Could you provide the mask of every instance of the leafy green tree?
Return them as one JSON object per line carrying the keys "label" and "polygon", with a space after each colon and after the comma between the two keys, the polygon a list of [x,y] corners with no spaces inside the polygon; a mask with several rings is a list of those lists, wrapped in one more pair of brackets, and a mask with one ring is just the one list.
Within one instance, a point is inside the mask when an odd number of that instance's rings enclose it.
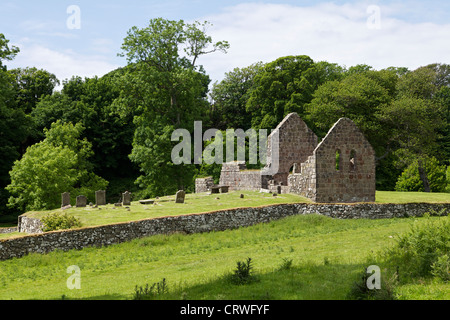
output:
{"label": "leafy green tree", "polygon": [[5,66],[2,61],[13,59],[20,50],[16,47],[8,45],[9,41],[0,32],[0,154],[2,155],[0,159],[0,214],[13,213],[5,207],[10,193],[5,188],[10,182],[9,172],[15,160],[20,157],[24,143],[28,137],[32,123],[30,117],[25,114],[16,104],[14,86],[14,79]]}
{"label": "leafy green tree", "polygon": [[52,209],[60,206],[61,193],[70,191],[73,196],[83,194],[93,199],[93,193],[97,190],[106,188],[107,181],[93,174],[92,167],[88,159],[92,156],[91,144],[85,139],[80,138],[84,128],[80,124],[74,125],[70,123],[64,124],[59,121],[51,125],[51,129],[45,131],[46,138],[42,141],[29,147],[21,159],[16,161],[10,173],[12,182],[5,188],[10,192],[9,206],[25,211],[29,210]]}
{"label": "leafy green tree", "polygon": [[221,130],[231,129],[231,128],[247,130],[251,127],[251,116],[246,109],[246,104],[249,98],[249,90],[254,84],[253,78],[263,69],[263,64],[259,62],[244,68],[236,68],[232,71],[225,74],[225,78],[219,83],[214,84],[210,95],[213,100],[212,111],[210,116],[212,119],[212,127]]}
{"label": "leafy green tree", "polygon": [[[430,192],[445,192],[447,184],[446,177],[446,165],[440,165],[436,158],[433,157],[423,160],[423,166],[427,173],[428,178],[429,182]],[[398,179],[396,186],[396,191],[424,191],[424,185],[420,176],[418,162],[414,162],[406,168]]]}
{"label": "leafy green tree", "polygon": [[7,67],[3,65],[3,61],[6,60],[13,60],[16,55],[20,52],[20,49],[14,46],[9,47],[8,42],[9,44],[9,40],[5,38],[4,34],[0,32],[0,68],[2,68],[5,72]]}
{"label": "leafy green tree", "polygon": [[27,114],[31,112],[36,106],[42,96],[51,95],[55,87],[59,85],[59,81],[54,74],[52,74],[47,71],[40,69],[39,71],[36,67],[31,68],[27,67],[28,68],[21,68],[13,69],[9,71],[13,76],[15,80],[16,102],[19,107]]}
{"label": "leafy green tree", "polygon": [[423,184],[423,189],[426,193],[431,191],[430,183],[425,164],[427,158],[442,154],[438,150],[440,149],[439,142],[441,132],[445,132],[448,128],[447,120],[444,114],[446,99],[444,90],[436,85],[439,83],[439,78],[435,68],[426,66],[404,74],[400,78],[397,85],[398,89],[397,99],[382,112],[382,118],[391,130],[391,141],[397,142],[397,147],[394,151],[398,157],[397,167],[405,168],[415,162],[417,163],[420,178]]}
{"label": "leafy green tree", "polygon": [[395,96],[395,84],[398,78],[395,72],[386,70],[376,71],[367,70],[364,67],[364,71],[352,72],[340,80],[329,81],[320,86],[314,93],[312,101],[307,107],[307,118],[319,136],[323,137],[337,120],[342,117],[348,117],[360,128],[374,148],[378,156],[384,155],[387,147],[385,143],[387,132],[381,127],[378,116],[381,110],[391,102]]}
{"label": "leafy green tree", "polygon": [[254,84],[250,92],[246,107],[252,118],[252,127],[256,129],[264,128],[267,129],[273,129],[288,113],[297,112],[302,118],[305,113],[305,106],[310,102],[317,87],[327,81],[338,79],[343,76],[343,69],[337,65],[324,62],[315,63],[309,56],[288,56],[277,59],[265,65],[262,71],[257,74],[254,79]]}
{"label": "leafy green tree", "polygon": [[229,46],[225,41],[213,43],[211,37],[205,33],[209,22],[187,24],[183,21],[174,21],[158,18],[150,20],[148,27],[142,28],[132,27],[123,43],[121,56],[125,56],[132,71],[127,76],[123,85],[130,90],[121,90],[122,94],[114,105],[119,109],[136,108],[134,123],[136,127],[130,159],[138,165],[143,173],[136,182],[146,189],[146,194],[150,196],[175,192],[178,189],[184,189],[186,185],[191,185],[196,168],[184,164],[174,165],[171,160],[171,149],[176,144],[170,140],[171,134],[175,129],[182,128],[193,132],[193,121],[206,119],[208,107],[206,97],[209,80],[202,67],[196,65],[198,58],[205,54],[217,51],[226,52]]}

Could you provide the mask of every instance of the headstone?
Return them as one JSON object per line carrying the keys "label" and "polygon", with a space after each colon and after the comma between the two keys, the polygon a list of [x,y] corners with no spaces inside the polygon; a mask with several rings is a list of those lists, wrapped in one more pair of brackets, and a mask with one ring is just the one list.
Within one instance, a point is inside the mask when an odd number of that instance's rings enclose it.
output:
{"label": "headstone", "polygon": [[76,207],[86,207],[87,201],[87,200],[86,196],[82,195],[80,195],[76,197]]}
{"label": "headstone", "polygon": [[106,205],[106,191],[104,190],[100,190],[95,192],[96,205]]}
{"label": "headstone", "polygon": [[70,194],[69,192],[65,192],[61,194],[62,200],[62,202],[61,207],[65,207],[70,205]]}
{"label": "headstone", "polygon": [[228,188],[230,187],[227,186],[221,186],[220,188],[220,192],[223,193],[227,193],[228,192]]}
{"label": "headstone", "polygon": [[131,193],[127,191],[124,193],[123,193],[122,197],[122,201],[123,205],[131,205]]}
{"label": "headstone", "polygon": [[240,194],[240,198],[244,198],[244,194]]}
{"label": "headstone", "polygon": [[280,184],[278,187],[277,185],[277,193],[280,194],[282,193],[282,189]]}
{"label": "headstone", "polygon": [[[122,205],[122,203],[115,203],[114,206],[117,207],[121,207]],[[114,209],[114,208],[113,207],[113,209]]]}
{"label": "headstone", "polygon": [[184,203],[185,197],[185,192],[183,190],[179,190],[176,194],[176,201],[174,202],[179,203]]}

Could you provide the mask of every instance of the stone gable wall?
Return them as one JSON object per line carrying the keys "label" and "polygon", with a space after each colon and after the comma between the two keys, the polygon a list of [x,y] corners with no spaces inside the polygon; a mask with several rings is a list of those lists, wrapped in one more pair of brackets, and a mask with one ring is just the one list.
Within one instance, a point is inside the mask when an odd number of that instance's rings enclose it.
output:
{"label": "stone gable wall", "polygon": [[290,170],[294,163],[300,164],[306,161],[308,157],[312,154],[318,143],[318,138],[314,133],[299,116],[297,113],[289,113],[268,137],[267,158],[267,164],[271,165],[272,147],[271,136],[278,134],[279,143],[278,144],[279,162],[278,173],[273,176],[274,184],[279,185],[287,186],[287,181]]}
{"label": "stone gable wall", "polygon": [[[371,202],[375,201],[375,154],[373,149],[364,136],[352,121],[346,118],[341,118],[330,130],[327,135],[317,147],[314,152],[316,163],[316,196],[314,201],[319,202]],[[340,155],[339,170],[336,169],[336,153],[339,149]],[[355,154],[354,165],[350,164],[352,150]]]}

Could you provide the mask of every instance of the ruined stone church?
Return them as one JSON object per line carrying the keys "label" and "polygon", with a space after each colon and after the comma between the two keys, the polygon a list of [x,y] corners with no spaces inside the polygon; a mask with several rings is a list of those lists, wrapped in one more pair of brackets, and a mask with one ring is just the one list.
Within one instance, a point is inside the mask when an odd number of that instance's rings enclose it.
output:
{"label": "ruined stone church", "polygon": [[[296,113],[289,113],[272,132],[268,139],[267,152],[267,163],[265,168],[261,170],[247,170],[244,162],[229,162],[222,165],[220,180],[220,185],[227,186],[231,190],[257,190],[278,193],[295,193],[320,203],[339,202],[345,203],[354,202],[375,202],[375,154],[372,147],[356,125],[349,118],[341,118],[332,127],[319,144],[318,138],[314,133]],[[196,192],[206,191],[211,185],[211,180],[197,179],[196,184]],[[269,169],[276,165],[276,172],[272,174],[267,174]],[[278,156],[274,165],[274,155],[277,151]],[[276,135],[277,139],[271,140],[272,136]],[[276,146],[272,145],[275,140]]]}

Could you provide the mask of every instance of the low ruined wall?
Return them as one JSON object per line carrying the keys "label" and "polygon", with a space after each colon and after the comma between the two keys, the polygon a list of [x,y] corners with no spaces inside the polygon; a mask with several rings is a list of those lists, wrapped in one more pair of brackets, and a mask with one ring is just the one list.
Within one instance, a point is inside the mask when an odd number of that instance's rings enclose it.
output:
{"label": "low ruined wall", "polygon": [[18,228],[16,227],[3,227],[5,228],[0,228],[0,234],[3,234],[17,232],[18,230]]}
{"label": "low ruined wall", "polygon": [[214,185],[214,179],[211,177],[206,177],[204,178],[199,178],[195,179],[195,193],[201,193],[211,191],[211,187],[215,186]]}
{"label": "low ruined wall", "polygon": [[[41,253],[47,253],[54,250],[61,250],[80,249],[91,246],[101,246],[124,242],[132,239],[159,234],[168,234],[176,232],[195,233],[233,229],[271,221],[289,216],[303,214],[319,214],[335,218],[367,218],[371,219],[418,216],[431,211],[439,212],[443,210],[450,213],[450,203],[440,204],[413,203],[409,204],[379,204],[369,203],[347,204],[313,204],[300,203],[296,204],[282,204],[251,208],[243,208],[224,210],[205,213],[156,218],[96,227],[91,227],[69,230],[48,232],[40,234],[35,234],[18,238],[0,240],[0,261],[14,257],[20,257],[32,252]],[[28,223],[27,219],[22,218],[21,222]],[[22,226],[19,230],[25,230]]]}

